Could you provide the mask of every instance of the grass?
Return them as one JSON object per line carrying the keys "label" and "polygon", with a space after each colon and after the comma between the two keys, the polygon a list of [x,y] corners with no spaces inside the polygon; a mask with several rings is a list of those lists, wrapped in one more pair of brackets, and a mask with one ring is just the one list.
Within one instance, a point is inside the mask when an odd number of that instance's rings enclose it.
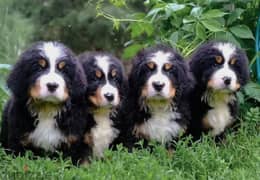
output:
{"label": "grass", "polygon": [[14,158],[7,154],[0,148],[0,179],[19,179],[23,178],[32,179],[119,179],[248,179],[260,179],[260,148],[259,127],[256,123],[250,122],[242,123],[241,128],[236,132],[228,133],[224,143],[217,145],[208,136],[204,136],[201,142],[196,142],[189,146],[189,138],[182,140],[178,142],[176,151],[172,154],[167,152],[162,146],[155,146],[154,153],[149,153],[146,149],[136,150],[132,153],[128,153],[125,149],[119,146],[118,151],[106,151],[104,160],[95,160],[87,167],[82,167],[78,168],[73,166],[70,161],[59,158],[52,160],[47,157],[35,157],[32,161],[32,155],[29,151],[26,156]]}

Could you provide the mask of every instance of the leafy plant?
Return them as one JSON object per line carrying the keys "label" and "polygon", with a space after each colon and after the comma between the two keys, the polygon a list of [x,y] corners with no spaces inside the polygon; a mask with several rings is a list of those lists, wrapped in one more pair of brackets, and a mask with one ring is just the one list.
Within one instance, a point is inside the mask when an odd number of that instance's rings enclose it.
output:
{"label": "leafy plant", "polygon": [[[254,55],[254,36],[252,31],[255,27],[259,3],[258,0],[249,1],[249,0],[244,1],[240,0],[234,1],[221,0],[217,1],[208,1],[196,0],[192,1],[186,0],[146,0],[144,3],[146,7],[146,11],[133,14],[129,17],[131,20],[125,23],[119,20],[121,19],[111,15],[109,19],[116,23],[120,23],[127,26],[128,31],[131,35],[129,41],[125,43],[126,47],[123,54],[123,58],[130,58],[140,49],[154,43],[160,42],[167,43],[182,52],[184,56],[189,56],[197,46],[205,41],[213,39],[222,40],[226,40],[232,42],[238,46],[248,50],[251,59]],[[121,4],[128,1],[121,0]]]}

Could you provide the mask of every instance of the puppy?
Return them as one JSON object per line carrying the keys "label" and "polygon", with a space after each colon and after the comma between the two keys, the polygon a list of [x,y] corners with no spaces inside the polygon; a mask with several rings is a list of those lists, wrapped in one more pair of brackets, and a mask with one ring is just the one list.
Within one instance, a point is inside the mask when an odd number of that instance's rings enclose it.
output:
{"label": "puppy", "polygon": [[196,80],[196,86],[195,86],[191,102],[192,106],[192,121],[190,131],[197,140],[203,132],[209,132],[213,137],[221,136],[225,129],[230,126],[235,122],[238,111],[238,105],[236,93],[240,88],[246,84],[249,78],[248,61],[247,57],[244,51],[232,44],[227,42],[209,42],[198,48],[196,52],[192,55],[190,63],[190,68]]}
{"label": "puppy", "polygon": [[89,108],[89,112],[88,121],[92,122],[84,136],[84,142],[92,147],[93,156],[98,158],[103,156],[104,149],[110,148],[108,147],[113,144],[114,139],[118,136],[119,130],[116,126],[116,120],[117,112],[125,95],[126,91],[126,82],[123,68],[121,62],[117,58],[112,55],[107,53],[92,52],[80,54],[78,58],[82,65],[87,78],[88,86],[87,90],[85,94],[85,98],[87,101],[87,105]]}
{"label": "puppy", "polygon": [[120,141],[128,148],[132,149],[137,141],[144,140],[144,147],[151,140],[167,145],[171,146],[173,140],[177,140],[180,135],[185,132],[191,118],[188,100],[188,95],[190,90],[193,86],[193,81],[184,60],[179,54],[169,47],[163,45],[159,45],[154,47],[148,48],[140,51],[134,59],[132,69],[129,76],[129,92],[127,98],[124,102],[119,114],[123,120],[120,126],[121,128]]}
{"label": "puppy", "polygon": [[1,140],[3,147],[17,155],[24,154],[25,150],[30,150],[39,155],[46,152],[52,153],[59,151],[72,156],[75,162],[78,160],[74,158],[79,157],[79,152],[73,148],[77,143],[85,130],[83,128],[85,121],[82,117],[86,116],[82,107],[83,99],[86,87],[86,83],[83,71],[80,65],[76,60],[74,55],[71,50],[66,47],[62,44],[57,42],[38,42],[21,54],[20,58],[12,70],[7,80],[7,85],[11,92],[11,98],[7,103],[3,112],[1,136]]}

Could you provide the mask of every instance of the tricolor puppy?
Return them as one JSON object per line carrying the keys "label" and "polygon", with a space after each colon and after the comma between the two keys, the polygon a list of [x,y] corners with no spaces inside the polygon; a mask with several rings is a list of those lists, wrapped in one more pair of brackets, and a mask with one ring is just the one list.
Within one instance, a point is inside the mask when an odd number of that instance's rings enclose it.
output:
{"label": "tricolor puppy", "polygon": [[85,73],[87,78],[88,86],[85,96],[89,110],[89,114],[88,121],[91,121],[93,123],[87,127],[87,132],[85,133],[84,142],[92,147],[92,152],[95,157],[102,157],[104,150],[108,148],[112,144],[114,139],[118,136],[119,130],[115,126],[115,118],[117,115],[118,108],[119,108],[126,92],[126,81],[124,75],[124,71],[121,62],[115,57],[110,54],[106,53],[94,52],[82,53],[84,54],[79,55],[79,60],[82,64]]}
{"label": "tricolor puppy", "polygon": [[210,42],[199,47],[192,57],[190,63],[190,68],[197,82],[193,93],[192,104],[192,116],[191,133],[198,139],[203,131],[205,132],[209,131],[210,135],[216,136],[221,135],[227,127],[232,125],[236,119],[238,108],[236,93],[241,87],[245,85],[249,78],[248,64],[248,60],[245,52],[228,42]]}
{"label": "tricolor puppy", "polygon": [[[84,113],[81,102],[86,88],[86,83],[83,71],[80,65],[75,59],[74,53],[62,44],[57,42],[38,42],[21,54],[19,59],[12,70],[7,80],[7,84],[11,92],[11,97],[5,107],[3,115],[1,137],[2,144],[4,148],[8,149],[16,154],[23,154],[25,150],[31,150],[37,154],[44,152],[53,152],[60,150],[66,154],[73,151],[69,151],[79,139],[84,130],[81,126],[84,122]],[[73,150],[77,156],[76,150]]]}
{"label": "tricolor puppy", "polygon": [[139,52],[137,56],[134,58],[131,72],[129,76],[129,93],[126,102],[124,104],[120,114],[124,114],[125,118],[122,127],[127,127],[121,132],[123,144],[131,149],[138,140],[144,140],[146,145],[148,141],[152,140],[168,145],[172,144],[172,141],[177,139],[181,134],[185,132],[190,120],[190,111],[188,101],[188,93],[193,86],[193,82],[188,70],[185,62],[181,56],[171,48],[161,45],[145,49]]}

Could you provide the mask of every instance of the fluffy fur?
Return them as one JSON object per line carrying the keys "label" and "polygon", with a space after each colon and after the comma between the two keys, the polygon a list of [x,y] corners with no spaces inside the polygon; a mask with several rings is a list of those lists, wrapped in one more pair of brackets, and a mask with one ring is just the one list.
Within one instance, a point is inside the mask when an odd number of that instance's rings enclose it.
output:
{"label": "fluffy fur", "polygon": [[22,154],[27,150],[31,150],[36,154],[41,154],[46,152],[53,153],[56,151],[60,151],[67,155],[71,155],[74,163],[78,161],[81,153],[87,153],[82,151],[78,147],[86,146],[79,144],[85,130],[82,125],[87,122],[85,120],[85,109],[82,108],[83,104],[83,99],[86,87],[86,82],[83,71],[80,65],[76,60],[74,54],[66,47],[62,44],[57,42],[38,42],[21,54],[20,58],[14,66],[7,80],[7,84],[12,94],[4,109],[2,122],[1,141],[4,148],[16,154]]}
{"label": "fluffy fur", "polygon": [[238,105],[236,96],[236,92],[240,90],[241,87],[245,85],[249,78],[248,63],[246,53],[234,45],[227,42],[210,42],[199,47],[192,57],[190,63],[190,68],[197,82],[193,93],[191,104],[192,102],[192,121],[190,130],[195,138],[199,138],[202,132],[209,132],[213,137],[221,136],[225,129],[233,124],[236,119],[238,109]]}
{"label": "fluffy fur", "polygon": [[188,94],[193,85],[193,81],[191,77],[185,62],[181,56],[171,48],[161,45],[141,50],[134,59],[132,69],[129,76],[129,92],[127,97],[119,114],[119,119],[124,119],[121,123],[120,127],[122,128],[118,141],[122,143],[129,148],[133,147],[137,141],[144,140],[146,145],[148,141],[153,140],[168,145],[172,144],[172,141],[177,139],[181,134],[185,132],[190,120],[190,110],[188,100]]}
{"label": "fluffy fur", "polygon": [[84,140],[85,143],[92,147],[92,150],[94,157],[102,157],[104,150],[108,148],[112,144],[114,140],[119,134],[119,129],[115,127],[115,121],[118,109],[121,105],[122,100],[125,98],[126,88],[126,82],[124,73],[122,65],[120,61],[116,58],[110,54],[106,53],[94,52],[87,52],[89,53],[84,53],[79,56],[79,60],[82,65],[87,78],[88,86],[85,96],[86,96],[87,104],[90,110],[89,113],[88,120],[92,122],[91,126],[88,127],[88,131],[85,133]]}

